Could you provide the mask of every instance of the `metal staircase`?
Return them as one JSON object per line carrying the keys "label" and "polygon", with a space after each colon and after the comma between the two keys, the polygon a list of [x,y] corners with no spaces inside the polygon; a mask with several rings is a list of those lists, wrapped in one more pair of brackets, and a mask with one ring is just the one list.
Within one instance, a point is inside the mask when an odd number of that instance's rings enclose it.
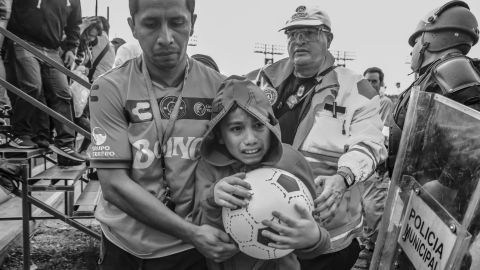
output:
{"label": "metal staircase", "polygon": [[[0,126],[0,134],[5,135],[6,140],[0,147],[0,162],[6,162],[20,167],[19,174],[11,177],[13,186],[18,187],[10,192],[21,198],[22,210],[22,216],[0,217],[0,221],[17,220],[23,220],[22,232],[23,236],[23,269],[30,269],[30,220],[58,219],[100,240],[100,234],[81,223],[76,219],[83,219],[94,218],[94,214],[101,192],[99,181],[88,178],[92,171],[85,165],[66,167],[58,166],[55,158],[56,154],[47,149],[17,149],[8,147],[8,140],[12,128],[5,126]],[[43,111],[53,118],[63,123],[85,137],[90,137],[90,133],[35,99],[26,94],[15,86],[0,78],[0,84],[9,91],[29,102],[33,106]],[[28,50],[41,60],[48,63],[85,87],[90,88],[90,84],[79,77],[66,68],[40,53],[37,49],[3,28],[0,28],[0,33]],[[48,204],[32,194],[32,192],[38,193],[53,192],[63,192],[63,212]],[[35,216],[32,212],[33,205],[46,212],[49,216]]]}

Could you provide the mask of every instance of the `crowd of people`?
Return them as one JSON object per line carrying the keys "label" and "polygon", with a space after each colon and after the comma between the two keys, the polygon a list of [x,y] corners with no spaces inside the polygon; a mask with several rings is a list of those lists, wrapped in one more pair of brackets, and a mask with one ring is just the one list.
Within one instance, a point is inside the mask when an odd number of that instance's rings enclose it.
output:
{"label": "crowd of people", "polygon": [[[0,27],[8,24],[8,29],[56,61],[83,73],[92,84],[89,101],[78,118],[73,115],[67,76],[41,61],[17,44],[5,42],[6,77],[24,91],[92,133],[93,144],[87,137],[80,147],[74,147],[75,133],[57,120],[51,125],[48,116],[17,97],[11,96],[13,135],[9,145],[18,148],[46,147],[57,153],[61,165],[75,165],[89,159],[90,166],[96,169],[103,193],[95,215],[103,229],[99,265],[103,269],[368,269],[380,223],[390,182],[389,173],[394,162],[411,88],[437,93],[478,110],[480,102],[480,74],[467,54],[479,37],[478,23],[465,2],[454,0],[436,9],[421,22],[408,42],[412,47],[412,69],[419,77],[395,104],[383,93],[384,73],[379,67],[370,67],[362,74],[336,64],[329,50],[335,31],[326,12],[314,6],[299,5],[285,24],[278,27],[288,38],[288,57],[240,76],[225,77],[213,59],[205,54],[187,56],[188,40],[193,35],[196,18],[195,0],[129,0],[130,16],[127,21],[136,40],[133,44],[117,37],[110,42],[108,21],[102,17],[81,18],[79,0],[55,1],[12,1],[1,1]],[[311,213],[298,206],[299,219],[275,212],[276,220],[265,221],[262,236],[269,239],[274,247],[296,250],[285,258],[261,260],[244,255],[223,228],[221,209],[225,207],[233,209],[247,205],[250,197],[249,185],[243,180],[245,173],[263,166],[274,167],[291,172],[304,182],[314,196],[315,210]],[[452,59],[461,59],[469,72],[452,75],[453,70],[439,80],[436,67]]]}

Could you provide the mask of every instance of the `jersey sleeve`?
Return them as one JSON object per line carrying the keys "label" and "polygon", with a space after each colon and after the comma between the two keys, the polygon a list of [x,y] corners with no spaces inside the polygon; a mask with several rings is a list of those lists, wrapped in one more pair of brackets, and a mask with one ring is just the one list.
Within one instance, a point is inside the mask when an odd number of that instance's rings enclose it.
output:
{"label": "jersey sleeve", "polygon": [[193,220],[199,225],[206,224],[223,229],[222,214],[222,207],[217,205],[214,201],[214,188],[216,183],[220,180],[214,172],[216,168],[212,168],[208,163],[201,159],[196,167],[195,178],[195,198]]}
{"label": "jersey sleeve", "polygon": [[124,102],[121,94],[123,89],[120,89],[103,77],[101,77],[92,84],[89,107],[91,118],[90,120],[92,143],[88,151],[90,162],[90,166],[96,168],[131,168],[132,155],[127,131],[128,123],[124,110]]}

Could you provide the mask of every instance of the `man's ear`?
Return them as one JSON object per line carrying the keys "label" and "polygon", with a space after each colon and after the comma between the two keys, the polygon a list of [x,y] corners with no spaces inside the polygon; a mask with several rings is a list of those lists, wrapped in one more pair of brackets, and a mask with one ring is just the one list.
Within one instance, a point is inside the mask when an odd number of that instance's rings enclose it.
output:
{"label": "man's ear", "polygon": [[198,15],[194,14],[193,13],[191,23],[191,28],[190,35],[191,37],[194,33],[194,27],[197,17],[197,16]]}
{"label": "man's ear", "polygon": [[333,39],[333,33],[329,32],[331,33],[327,33],[327,49],[329,49],[332,41]]}
{"label": "man's ear", "polygon": [[134,19],[132,17],[128,17],[127,20],[128,23],[130,27],[132,34],[135,37],[133,38],[138,38],[136,37],[135,24]]}

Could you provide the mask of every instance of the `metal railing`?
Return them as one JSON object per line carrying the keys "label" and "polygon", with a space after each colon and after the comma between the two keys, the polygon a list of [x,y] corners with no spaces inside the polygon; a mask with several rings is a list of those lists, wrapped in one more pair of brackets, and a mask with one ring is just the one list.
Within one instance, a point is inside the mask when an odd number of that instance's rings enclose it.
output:
{"label": "metal railing", "polygon": [[[31,195],[31,189],[28,183],[28,179],[24,163],[22,171],[22,176],[21,190],[15,193],[15,195],[22,197],[22,217],[0,218],[3,220],[14,220],[23,219],[23,269],[30,269],[30,221],[37,219],[59,219],[68,224],[100,240],[100,234],[96,232],[79,222],[69,215],[61,213],[55,209],[39,200]],[[4,87],[10,92],[23,99],[33,106],[44,112],[53,118],[86,137],[90,139],[90,132],[77,125],[71,120],[60,114],[5,80],[0,77],[0,85]],[[91,84],[60,64],[43,54],[36,48],[15,35],[4,28],[0,28],[0,34],[15,42],[31,53],[37,58],[55,68],[70,78],[89,89],[91,88]],[[33,217],[31,210],[32,205],[36,206],[52,216],[50,217]]]}
{"label": "metal railing", "polygon": [[[90,138],[90,132],[75,124],[75,123],[64,116],[53,110],[46,105],[37,100],[11,84],[4,79],[0,78],[0,85],[4,87],[9,91],[28,102],[33,106],[48,114],[48,115],[64,124],[79,133],[88,138]],[[47,63],[83,86],[89,89],[91,88],[91,84],[80,77],[71,71],[55,61],[39,52],[38,49],[23,40],[9,31],[5,29],[0,27],[0,33],[18,44],[30,52],[36,57],[41,60]]]}

